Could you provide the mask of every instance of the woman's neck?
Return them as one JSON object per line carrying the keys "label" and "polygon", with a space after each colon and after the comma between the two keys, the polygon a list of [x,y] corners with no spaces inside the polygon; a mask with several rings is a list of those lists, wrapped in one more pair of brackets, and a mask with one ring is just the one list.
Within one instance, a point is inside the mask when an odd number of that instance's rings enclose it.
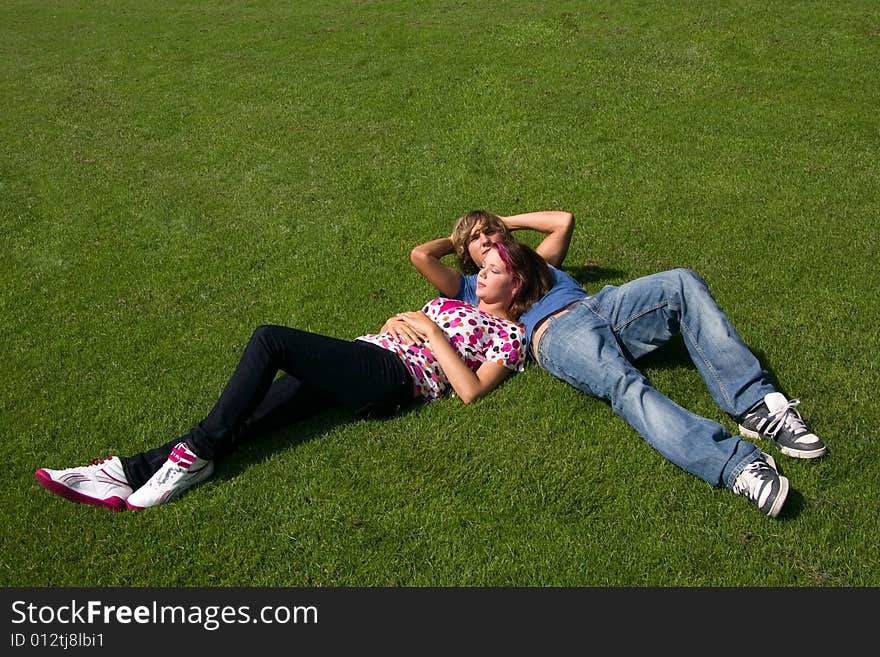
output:
{"label": "woman's neck", "polygon": [[497,316],[512,322],[518,321],[518,317],[513,317],[510,311],[510,308],[501,303],[493,304],[480,301],[477,306],[477,308],[492,315]]}

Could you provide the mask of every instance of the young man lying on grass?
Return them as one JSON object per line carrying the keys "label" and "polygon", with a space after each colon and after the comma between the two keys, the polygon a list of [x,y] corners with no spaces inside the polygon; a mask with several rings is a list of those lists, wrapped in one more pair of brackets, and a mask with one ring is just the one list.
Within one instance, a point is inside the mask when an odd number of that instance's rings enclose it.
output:
{"label": "young man lying on grass", "polygon": [[[796,409],[800,401],[790,400],[772,385],[768,374],[751,352],[715,300],[703,278],[689,269],[674,269],[639,278],[619,286],[607,285],[591,296],[572,277],[559,269],[567,253],[574,227],[573,214],[561,211],[542,211],[503,217],[484,211],[473,211],[459,218],[450,237],[441,237],[415,247],[410,254],[413,265],[441,294],[473,303],[479,286],[475,274],[496,241],[510,239],[511,230],[533,229],[546,235],[535,250],[550,264],[555,284],[520,317],[530,355],[550,374],[587,394],[610,401],[612,409],[668,460],[716,487],[723,486],[751,501],[763,513],[777,518],[789,494],[789,480],[779,473],[774,459],[744,437],[772,441],[783,455],[810,460],[826,454],[826,446],[807,426]],[[716,403],[739,424],[739,435],[733,435],[719,423],[686,410],[655,389],[636,364],[640,358],[663,346],[679,333]],[[441,262],[442,257],[455,253],[463,273]]]}

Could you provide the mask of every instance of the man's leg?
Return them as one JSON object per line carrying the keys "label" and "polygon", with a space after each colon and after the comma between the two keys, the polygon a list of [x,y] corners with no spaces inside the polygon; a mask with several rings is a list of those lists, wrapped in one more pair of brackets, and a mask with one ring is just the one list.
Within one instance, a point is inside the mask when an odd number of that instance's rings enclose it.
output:
{"label": "man's leg", "polygon": [[742,469],[761,456],[761,451],[753,444],[729,433],[722,425],[686,410],[655,389],[647,379],[630,361],[622,351],[615,335],[607,321],[595,312],[589,300],[576,305],[564,315],[550,319],[539,345],[539,359],[542,366],[555,376],[588,394],[609,400],[615,413],[624,419],[654,448],[670,461],[714,486],[732,486]]}
{"label": "man's leg", "polygon": [[620,286],[604,288],[591,302],[597,313],[608,321],[623,346],[635,360],[665,344],[680,332],[690,355],[713,397],[722,409],[734,418],[739,418],[774,389],[769,380],[769,375],[746,345],[716,301],[702,278],[689,269],[673,269],[637,279]]}
{"label": "man's leg", "polygon": [[693,271],[686,269],[676,269],[640,278],[618,287],[604,288],[593,301],[596,311],[609,321],[624,348],[636,359],[665,343],[675,334],[681,333],[690,355],[719,406],[740,424],[740,434],[749,438],[761,438],[773,441],[783,454],[799,458],[816,458],[828,452],[825,445],[807,426],[796,409],[799,400],[789,400],[770,383],[768,374],[748,348],[717,303],[704,280]]}

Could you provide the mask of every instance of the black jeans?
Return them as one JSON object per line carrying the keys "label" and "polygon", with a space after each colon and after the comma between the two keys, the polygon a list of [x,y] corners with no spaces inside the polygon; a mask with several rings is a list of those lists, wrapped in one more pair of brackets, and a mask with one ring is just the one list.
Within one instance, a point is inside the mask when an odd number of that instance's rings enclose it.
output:
{"label": "black jeans", "polygon": [[[216,459],[231,451],[236,444],[332,406],[346,407],[361,416],[374,417],[390,416],[414,401],[414,386],[411,376],[397,355],[376,345],[357,340],[347,341],[282,326],[260,326],[253,333],[229,382],[207,417],[186,434],[152,450],[122,459],[122,465],[131,486],[136,489],[142,485],[164,464],[175,445],[183,440],[201,459]],[[280,369],[286,374],[274,379]]]}

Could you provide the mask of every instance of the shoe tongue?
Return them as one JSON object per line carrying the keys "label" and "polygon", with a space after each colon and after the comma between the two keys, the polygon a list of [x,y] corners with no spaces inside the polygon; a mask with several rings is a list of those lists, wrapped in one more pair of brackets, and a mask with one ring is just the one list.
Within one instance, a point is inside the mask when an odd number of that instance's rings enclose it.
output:
{"label": "shoe tongue", "polygon": [[766,395],[764,399],[766,405],[771,413],[774,413],[787,405],[789,400],[781,393],[777,392],[773,392]]}

